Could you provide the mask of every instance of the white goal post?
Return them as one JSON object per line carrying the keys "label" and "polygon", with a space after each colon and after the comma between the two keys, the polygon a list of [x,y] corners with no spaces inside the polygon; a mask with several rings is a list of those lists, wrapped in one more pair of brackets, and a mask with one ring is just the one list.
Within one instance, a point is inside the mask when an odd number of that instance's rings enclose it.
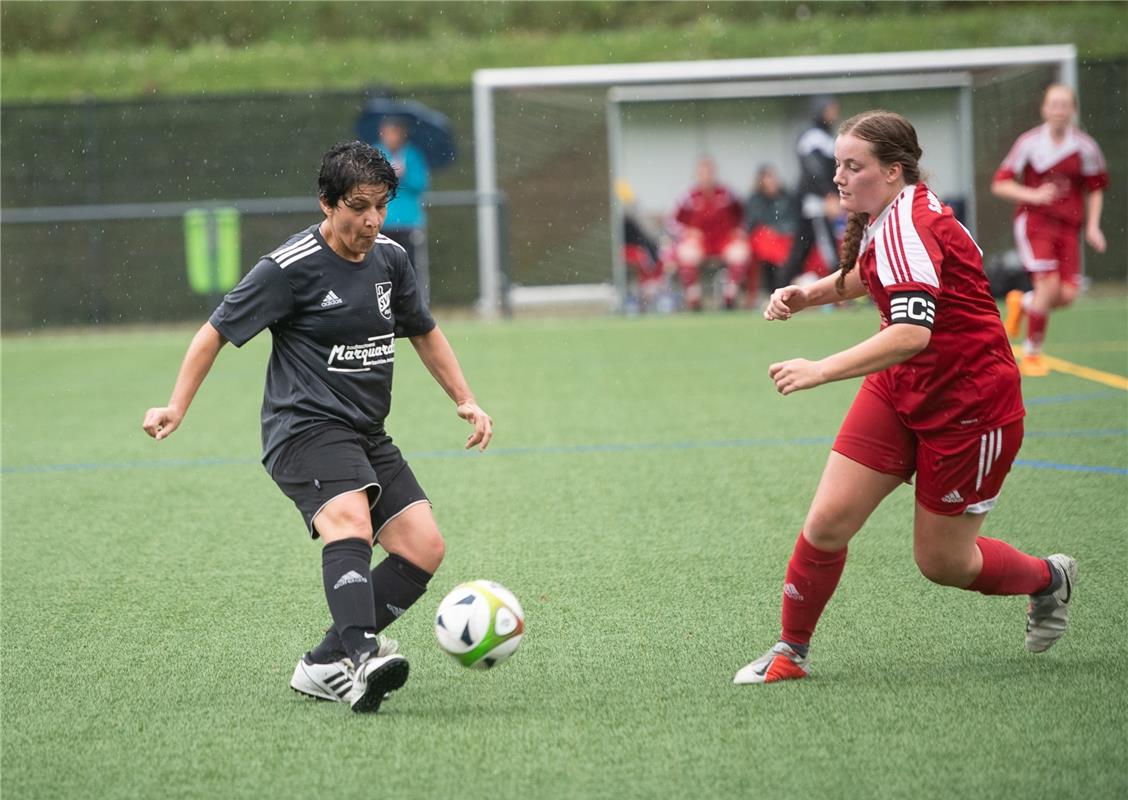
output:
{"label": "white goal post", "polygon": [[[1052,71],[1053,79],[1077,89],[1076,48],[1070,44],[1061,45],[771,58],[517,68],[477,70],[473,77],[475,159],[476,174],[479,287],[478,313],[485,318],[496,318],[504,308],[555,302],[595,301],[613,304],[621,295],[626,278],[619,254],[621,212],[611,184],[618,171],[622,141],[619,115],[624,104],[698,100],[812,95],[842,91],[911,91],[938,87],[957,93],[955,113],[960,122],[968,205],[974,210],[974,183],[970,176],[972,139],[971,88],[977,74],[1009,68],[1044,67]],[[503,277],[502,206],[497,201],[506,189],[499,180],[497,100],[498,92],[561,89],[597,89],[604,93],[608,171],[606,185],[600,189],[609,196],[611,252],[606,253],[608,282],[509,287]]]}

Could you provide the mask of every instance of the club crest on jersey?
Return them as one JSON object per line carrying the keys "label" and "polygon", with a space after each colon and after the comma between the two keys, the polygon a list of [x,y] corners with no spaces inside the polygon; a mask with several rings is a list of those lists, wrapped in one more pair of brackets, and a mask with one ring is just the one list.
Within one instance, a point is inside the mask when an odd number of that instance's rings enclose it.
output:
{"label": "club crest on jersey", "polygon": [[391,319],[391,292],[392,286],[391,282],[381,282],[375,284],[378,308],[380,312],[385,319]]}

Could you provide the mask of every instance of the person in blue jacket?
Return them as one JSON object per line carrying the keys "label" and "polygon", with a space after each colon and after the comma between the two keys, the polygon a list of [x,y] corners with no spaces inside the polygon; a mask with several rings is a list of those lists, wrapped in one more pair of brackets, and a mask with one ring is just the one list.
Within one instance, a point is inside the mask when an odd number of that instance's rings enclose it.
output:
{"label": "person in blue jacket", "polygon": [[417,280],[425,301],[429,299],[429,279],[427,267],[426,236],[426,216],[421,199],[430,186],[429,169],[423,152],[410,141],[404,120],[389,116],[381,123],[378,147],[391,163],[400,180],[396,196],[388,205],[388,214],[382,233],[405,248],[411,263],[415,268]]}

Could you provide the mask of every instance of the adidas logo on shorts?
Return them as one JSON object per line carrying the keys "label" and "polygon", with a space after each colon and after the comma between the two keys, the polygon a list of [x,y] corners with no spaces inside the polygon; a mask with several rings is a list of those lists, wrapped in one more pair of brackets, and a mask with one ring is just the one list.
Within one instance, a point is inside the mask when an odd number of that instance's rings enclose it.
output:
{"label": "adidas logo on shorts", "polygon": [[949,503],[958,503],[965,502],[958,490],[954,489],[941,498],[942,502]]}

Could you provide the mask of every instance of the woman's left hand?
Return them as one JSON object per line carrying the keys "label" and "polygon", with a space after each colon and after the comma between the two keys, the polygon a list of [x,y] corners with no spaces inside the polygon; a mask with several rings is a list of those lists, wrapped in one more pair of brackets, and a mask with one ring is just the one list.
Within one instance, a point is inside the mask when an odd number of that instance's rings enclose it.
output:
{"label": "woman's left hand", "polygon": [[793,392],[818,386],[826,382],[820,362],[812,362],[805,359],[792,359],[787,361],[774,363],[769,368],[769,376],[776,385],[777,390],[783,395],[787,395]]}
{"label": "woman's left hand", "polygon": [[474,426],[474,431],[468,438],[465,450],[477,445],[480,451],[485,451],[492,437],[492,418],[473,401],[459,403],[456,410],[458,415]]}

